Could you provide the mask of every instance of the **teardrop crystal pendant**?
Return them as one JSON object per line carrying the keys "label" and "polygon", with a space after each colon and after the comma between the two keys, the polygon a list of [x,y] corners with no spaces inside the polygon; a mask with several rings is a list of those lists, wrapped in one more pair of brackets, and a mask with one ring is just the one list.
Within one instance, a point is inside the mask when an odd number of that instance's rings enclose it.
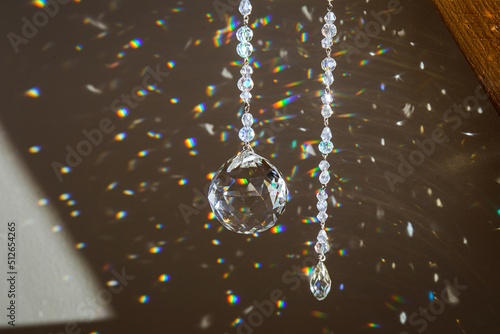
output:
{"label": "teardrop crystal pendant", "polygon": [[325,299],[329,292],[331,287],[331,280],[327,270],[322,261],[320,260],[314,270],[311,276],[310,283],[310,287],[311,291],[316,299],[321,300]]}
{"label": "teardrop crystal pendant", "polygon": [[264,231],[272,227],[276,222],[279,216],[284,212],[288,194],[288,190],[284,179],[279,171],[266,159],[253,152],[250,147],[229,160],[221,167],[212,180],[208,195],[208,199],[213,212],[219,221],[228,229],[235,232],[245,234],[251,234]]}

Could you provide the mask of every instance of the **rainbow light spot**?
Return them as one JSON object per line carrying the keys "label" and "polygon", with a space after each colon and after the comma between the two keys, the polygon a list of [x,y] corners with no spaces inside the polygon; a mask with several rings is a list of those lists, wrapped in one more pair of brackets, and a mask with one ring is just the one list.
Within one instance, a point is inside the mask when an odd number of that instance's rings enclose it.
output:
{"label": "rainbow light spot", "polygon": [[139,96],[143,96],[147,95],[147,91],[145,89],[141,89],[141,90],[136,91],[136,95]]}
{"label": "rainbow light spot", "polygon": [[308,38],[308,36],[307,32],[305,32],[301,34],[301,39],[300,37],[301,42],[306,42]]}
{"label": "rainbow light spot", "polygon": [[318,221],[315,217],[312,217],[308,218],[302,219],[302,223],[307,223],[307,224],[319,222]]}
{"label": "rainbow light spot", "polygon": [[434,293],[431,291],[429,291],[429,295],[428,296],[430,301],[433,301],[435,298]]}
{"label": "rainbow light spot", "polygon": [[172,60],[168,62],[167,61],[167,66],[170,68],[174,68],[176,66],[176,62]]}
{"label": "rainbow light spot", "polygon": [[213,245],[220,245],[220,241],[216,239],[213,239],[212,242]]}
{"label": "rainbow light spot", "polygon": [[376,54],[379,55],[383,54],[391,50],[389,49],[391,48],[385,48],[387,49],[382,49],[377,51]]}
{"label": "rainbow light spot", "polygon": [[81,249],[86,247],[86,244],[82,242],[77,244],[74,246],[78,249]]}
{"label": "rainbow light spot", "polygon": [[220,141],[223,142],[225,142],[228,138],[228,133],[226,132],[222,132],[220,137]]}
{"label": "rainbow light spot", "polygon": [[159,139],[163,136],[159,133],[156,133],[152,131],[148,131],[148,133],[147,133],[149,137],[157,139]]}
{"label": "rainbow light spot", "polygon": [[162,224],[157,224],[156,223],[155,228],[160,229],[161,229],[165,226]]}
{"label": "rainbow light spot", "polygon": [[231,324],[232,327],[237,327],[241,322],[242,324],[242,319],[240,318],[236,318]]}
{"label": "rainbow light spot", "polygon": [[127,134],[122,132],[123,133],[120,133],[116,135],[115,135],[114,139],[117,141],[122,141],[126,138]]}
{"label": "rainbow light spot", "polygon": [[159,279],[160,282],[165,282],[170,280],[170,276],[166,274],[161,274],[163,275],[160,275],[158,279]]}
{"label": "rainbow light spot", "polygon": [[147,156],[149,153],[149,151],[148,150],[145,150],[138,152],[138,156],[141,157]]}
{"label": "rainbow light spot", "polygon": [[215,172],[213,172],[206,175],[207,179],[212,180],[215,175]]}
{"label": "rainbow light spot", "polygon": [[71,168],[67,166],[63,167],[60,170],[61,173],[66,174],[71,172]]}
{"label": "rainbow light spot", "polygon": [[161,26],[165,25],[165,20],[160,19],[156,21],[156,25]]}
{"label": "rainbow light spot", "polygon": [[181,7],[177,7],[179,8],[174,8],[170,10],[173,12],[180,12],[184,9]]}
{"label": "rainbow light spot", "polygon": [[126,108],[122,108],[120,109],[116,112],[117,114],[120,118],[124,118],[124,117],[128,116],[129,112],[130,111]]}
{"label": "rainbow light spot", "polygon": [[368,64],[370,61],[368,60],[363,60],[360,62],[360,66],[364,66]]}
{"label": "rainbow light spot", "polygon": [[127,216],[127,212],[125,211],[120,211],[116,213],[115,218],[117,219],[121,219]]}
{"label": "rainbow light spot", "polygon": [[[209,212],[208,217],[207,218],[211,220],[215,219],[215,214],[214,216],[213,212]],[[209,223],[208,225],[210,225]]]}
{"label": "rainbow light spot", "polygon": [[79,210],[75,210],[70,213],[71,217],[76,217],[80,215],[80,211]]}
{"label": "rainbow light spot", "polygon": [[296,95],[284,99],[273,104],[273,108],[277,109],[280,108],[281,108],[289,104],[294,101],[300,97],[300,95]]}
{"label": "rainbow light spot", "polygon": [[38,205],[40,206],[44,206],[48,204],[49,202],[49,200],[45,198],[41,198],[43,199],[39,199],[37,202]]}
{"label": "rainbow light spot", "polygon": [[262,267],[261,263],[254,263],[254,268],[256,268],[257,269]]}
{"label": "rainbow light spot", "polygon": [[319,318],[321,319],[325,319],[329,316],[327,314],[319,311],[312,311],[311,313],[313,317]]}
{"label": "rainbow light spot", "polygon": [[398,302],[403,303],[407,303],[408,301],[403,297],[398,295],[394,295],[390,297],[392,298],[392,299]]}
{"label": "rainbow light spot", "polygon": [[40,95],[40,89],[36,87],[30,89],[25,92],[25,95],[34,98],[38,98]]}
{"label": "rainbow light spot", "polygon": [[149,296],[145,295],[143,295],[139,297],[139,302],[143,304],[147,303],[149,300]]}
{"label": "rainbow light spot", "polygon": [[217,261],[218,264],[221,264],[225,262],[226,261],[222,258],[218,258]]}
{"label": "rainbow light spot", "polygon": [[214,95],[216,87],[214,86],[216,85],[209,85],[208,87],[207,85],[206,91],[206,95],[210,97]]}
{"label": "rainbow light spot", "polygon": [[75,50],[80,51],[84,48],[83,47],[82,45],[76,45],[75,48]]}
{"label": "rainbow light spot", "polygon": [[179,99],[177,98],[171,98],[170,101],[172,104],[177,104],[179,101]]}
{"label": "rainbow light spot", "polygon": [[289,65],[280,65],[282,66],[278,66],[273,69],[273,73],[278,73],[290,67]]}
{"label": "rainbow light spot", "polygon": [[111,190],[115,188],[118,184],[118,182],[114,182],[112,183],[107,186],[107,190]]}
{"label": "rainbow light spot", "polygon": [[143,43],[141,39],[134,39],[129,42],[129,46],[135,49],[136,49],[142,46]]}
{"label": "rainbow light spot", "polygon": [[160,253],[162,250],[162,248],[158,246],[156,246],[149,249],[149,251],[150,253],[155,254]]}
{"label": "rainbow light spot", "polygon": [[34,154],[40,152],[41,148],[40,146],[33,146],[29,148],[29,152]]}
{"label": "rainbow light spot", "polygon": [[368,322],[367,327],[374,328],[381,328],[382,326],[378,324],[373,323],[369,323]]}
{"label": "rainbow light spot", "polygon": [[346,256],[347,254],[347,249],[340,249],[339,252],[338,252],[341,257]]}
{"label": "rainbow light spot", "polygon": [[134,191],[130,190],[125,190],[124,189],[123,194],[131,196],[132,195],[134,195]]}
{"label": "rainbow light spot", "polygon": [[37,7],[42,8],[46,5],[46,0],[33,0],[32,3],[34,5]]}
{"label": "rainbow light spot", "polygon": [[237,304],[240,300],[240,298],[238,296],[234,295],[229,295],[227,298],[228,303],[233,304]]}
{"label": "rainbow light spot", "polygon": [[193,110],[198,113],[201,113],[205,111],[206,109],[206,107],[204,103],[202,103],[200,104],[196,106],[195,106]]}
{"label": "rainbow light spot", "polygon": [[204,223],[204,228],[207,229],[209,229],[211,226],[211,224],[207,223],[205,225]]}
{"label": "rainbow light spot", "polygon": [[286,307],[286,302],[283,300],[278,300],[276,303],[276,304],[278,308],[282,308]]}
{"label": "rainbow light spot", "polygon": [[59,198],[62,201],[66,200],[70,198],[71,198],[71,194],[67,193],[64,193],[60,195]]}
{"label": "rainbow light spot", "polygon": [[184,141],[184,142],[187,148],[192,148],[196,146],[197,144],[196,139],[194,138],[189,138]]}
{"label": "rainbow light spot", "polygon": [[188,183],[188,179],[184,179],[186,178],[179,180],[178,183],[180,185],[184,185]]}
{"label": "rainbow light spot", "polygon": [[274,234],[280,233],[285,231],[286,229],[287,228],[283,225],[279,225],[277,226],[273,226],[275,227],[271,228],[271,232]]}

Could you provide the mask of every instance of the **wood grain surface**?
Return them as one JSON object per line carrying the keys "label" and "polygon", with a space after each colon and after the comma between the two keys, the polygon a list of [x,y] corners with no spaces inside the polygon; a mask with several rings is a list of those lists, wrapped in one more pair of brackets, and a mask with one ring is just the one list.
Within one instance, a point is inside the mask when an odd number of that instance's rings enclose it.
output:
{"label": "wood grain surface", "polygon": [[500,110],[500,0],[433,0],[434,3],[449,29],[484,87],[490,95],[493,102],[498,110]]}

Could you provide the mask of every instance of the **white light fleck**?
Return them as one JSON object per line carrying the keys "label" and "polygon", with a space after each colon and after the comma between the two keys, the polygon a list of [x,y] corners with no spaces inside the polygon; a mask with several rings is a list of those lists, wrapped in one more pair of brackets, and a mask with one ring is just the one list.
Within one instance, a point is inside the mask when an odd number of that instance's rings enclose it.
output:
{"label": "white light fleck", "polygon": [[407,228],[407,232],[409,236],[409,237],[413,237],[413,234],[414,230],[412,225],[411,222],[408,222]]}
{"label": "white light fleck", "polygon": [[405,324],[407,319],[406,313],[404,312],[403,311],[400,315],[400,320],[401,324]]}
{"label": "white light fleck", "polygon": [[225,67],[224,67],[221,74],[224,78],[230,79],[234,78],[233,77],[229,70]]}
{"label": "white light fleck", "polygon": [[424,63],[422,61],[420,64],[420,68],[423,70],[425,67]]}

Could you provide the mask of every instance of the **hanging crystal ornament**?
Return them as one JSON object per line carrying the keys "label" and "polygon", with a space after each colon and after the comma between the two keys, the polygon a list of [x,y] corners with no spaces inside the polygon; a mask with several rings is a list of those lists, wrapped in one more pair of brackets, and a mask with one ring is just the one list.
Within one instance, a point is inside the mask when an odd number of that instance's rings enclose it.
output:
{"label": "hanging crystal ornament", "polygon": [[237,233],[248,234],[265,231],[273,226],[284,211],[288,195],[288,190],[282,174],[267,160],[254,152],[250,143],[255,137],[255,133],[251,126],[254,120],[250,110],[250,100],[252,96],[250,92],[254,88],[254,83],[251,77],[253,73],[249,58],[254,50],[251,41],[253,37],[253,31],[248,25],[250,15],[252,10],[252,6],[249,0],[241,0],[239,10],[243,17],[244,25],[238,29],[236,36],[239,42],[236,48],[237,54],[245,60],[240,72],[242,76],[237,85],[241,92],[240,97],[244,104],[244,112],[242,116],[242,127],[239,132],[239,137],[244,144],[242,151],[222,165],[213,178],[208,193],[208,199],[212,210],[215,216],[226,228]]}
{"label": "hanging crystal ornament", "polygon": [[330,179],[329,171],[330,165],[327,160],[328,154],[333,151],[334,146],[331,141],[332,133],[329,127],[329,118],[333,113],[331,106],[333,99],[333,95],[329,86],[335,81],[332,72],[336,66],[336,61],[331,56],[331,47],[333,44],[333,37],[338,33],[334,23],[336,19],[335,15],[332,11],[332,0],[328,0],[328,11],[324,18],[325,23],[322,29],[322,33],[325,37],[322,41],[322,46],[326,51],[327,56],[321,63],[322,68],[325,72],[322,79],[325,89],[321,98],[323,105],[321,113],[324,118],[324,128],[321,134],[321,141],[319,145],[319,149],[323,156],[323,160],[318,164],[321,171],[319,178],[321,184],[321,188],[317,195],[318,202],[317,205],[318,213],[317,217],[321,225],[321,229],[317,237],[317,241],[314,247],[315,251],[319,254],[319,261],[312,273],[310,280],[310,289],[316,299],[321,300],[325,299],[329,292],[331,287],[331,280],[327,269],[324,263],[326,258],[325,254],[330,250],[330,246],[325,228],[325,223],[328,217],[326,212],[328,196],[327,191],[327,185]]}

